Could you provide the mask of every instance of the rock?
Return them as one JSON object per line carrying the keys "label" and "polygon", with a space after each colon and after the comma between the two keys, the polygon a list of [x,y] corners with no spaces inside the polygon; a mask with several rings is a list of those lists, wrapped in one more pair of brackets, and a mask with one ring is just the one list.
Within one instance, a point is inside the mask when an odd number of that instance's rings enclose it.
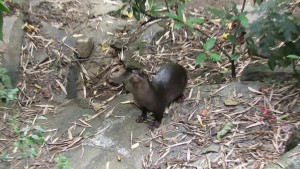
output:
{"label": "rock", "polygon": [[114,68],[111,71],[109,77],[110,75],[109,83],[118,85],[122,84],[126,79],[128,77],[129,73],[126,69],[127,68],[125,68],[121,66],[118,66]]}
{"label": "rock", "polygon": [[90,14],[94,16],[101,16],[108,13],[109,12],[114,11],[119,9],[123,4],[121,0],[114,0],[112,1],[102,2],[100,1],[96,3],[95,2],[92,6],[92,9],[90,9]]}
{"label": "rock", "polygon": [[267,64],[263,64],[258,63],[251,65],[248,65],[242,73],[241,77],[240,78],[241,81],[259,81],[270,82],[272,83],[273,81],[278,82],[282,82],[292,78],[293,76],[293,70],[290,68],[276,68],[274,71],[270,70]]}
{"label": "rock", "polygon": [[201,154],[211,153],[211,152],[215,153],[219,152],[220,148],[220,146],[216,144],[212,144],[202,149]]}
{"label": "rock", "polygon": [[78,57],[81,58],[88,58],[90,55],[94,46],[94,42],[92,38],[88,38],[84,39],[78,39],[76,43],[76,48],[78,53]]}
{"label": "rock", "polygon": [[14,16],[10,16],[8,17],[4,17],[4,26],[3,30],[4,36],[4,42],[3,46],[1,45],[0,45],[6,52],[4,55],[3,60],[3,64],[2,66],[7,68],[9,70],[8,75],[11,77],[12,81],[12,87],[16,86],[19,78],[20,56],[22,48],[22,44],[24,35],[24,30],[20,29],[23,25],[22,16],[18,17]]}
{"label": "rock", "polygon": [[300,156],[296,154],[299,153],[300,149],[300,146],[295,147],[295,148],[279,157],[274,163],[271,163],[266,166],[265,169],[295,169],[300,168]]}
{"label": "rock", "polygon": [[298,128],[294,130],[289,138],[286,143],[285,152],[287,152],[291,150],[297,146],[300,142],[300,129]]}
{"label": "rock", "polygon": [[41,48],[43,49],[35,50],[33,51],[33,55],[35,59],[38,63],[42,63],[49,57],[45,48]]}
{"label": "rock", "polygon": [[74,37],[70,36],[65,32],[67,31],[61,30],[46,22],[42,21],[41,22],[42,27],[40,29],[40,33],[44,36],[49,38],[53,38],[56,41],[63,41],[64,39],[64,43],[69,46],[74,47],[76,42],[76,39]]}
{"label": "rock", "polygon": [[66,98],[69,99],[73,99],[77,98],[77,87],[78,83],[77,82],[78,80],[80,67],[76,64],[78,63],[73,63],[69,68],[69,70],[67,80],[67,87],[66,85],[67,94]]}

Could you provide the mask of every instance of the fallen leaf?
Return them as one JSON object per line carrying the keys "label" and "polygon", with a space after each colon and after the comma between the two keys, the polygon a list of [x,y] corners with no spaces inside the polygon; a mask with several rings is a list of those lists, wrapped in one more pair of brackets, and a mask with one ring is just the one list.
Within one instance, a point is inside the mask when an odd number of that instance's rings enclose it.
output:
{"label": "fallen leaf", "polygon": [[101,51],[105,52],[109,51],[110,47],[109,44],[105,43],[102,43],[101,46]]}
{"label": "fallen leaf", "polygon": [[229,33],[225,33],[221,35],[220,38],[226,40],[228,39]]}
{"label": "fallen leaf", "polygon": [[249,90],[255,93],[261,94],[265,94],[257,90],[250,87],[248,87]]}
{"label": "fallen leaf", "polygon": [[132,150],[138,147],[139,145],[139,143],[136,143],[132,145],[131,148]]}
{"label": "fallen leaf", "polygon": [[217,133],[217,138],[219,139],[223,138],[226,134],[230,132],[233,127],[233,123],[231,122],[227,122],[223,128]]}
{"label": "fallen leaf", "polygon": [[39,85],[37,84],[36,84],[34,86],[39,89],[43,88]]}
{"label": "fallen leaf", "polygon": [[236,101],[232,98],[227,98],[229,99],[224,99],[223,102],[226,106],[234,106],[238,105],[238,102]]}
{"label": "fallen leaf", "polygon": [[208,116],[210,112],[209,111],[208,109],[204,109],[200,114],[203,116]]}
{"label": "fallen leaf", "polygon": [[132,11],[130,12],[126,11],[125,14],[125,16],[129,17],[127,18],[132,18],[133,16],[133,12]]}
{"label": "fallen leaf", "polygon": [[106,113],[105,118],[105,119],[109,117],[109,115],[110,117],[113,112],[115,108],[116,107],[112,108],[112,110],[110,110],[110,111]]}

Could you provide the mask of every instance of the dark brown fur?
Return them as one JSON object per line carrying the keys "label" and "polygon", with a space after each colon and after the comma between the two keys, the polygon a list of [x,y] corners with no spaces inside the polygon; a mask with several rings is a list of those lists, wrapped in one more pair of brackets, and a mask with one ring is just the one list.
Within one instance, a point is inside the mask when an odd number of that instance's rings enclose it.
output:
{"label": "dark brown fur", "polygon": [[174,63],[169,63],[162,66],[155,77],[154,77],[152,81],[149,81],[148,77],[141,72],[136,70],[133,74],[129,79],[129,83],[131,84],[132,88],[132,93],[137,103],[140,107],[142,111],[142,115],[140,115],[136,121],[140,123],[146,120],[147,116],[147,112],[153,112],[155,120],[148,128],[153,129],[159,126],[163,117],[164,112],[166,107],[173,101],[182,95],[187,84],[187,73],[185,69],[181,65]]}

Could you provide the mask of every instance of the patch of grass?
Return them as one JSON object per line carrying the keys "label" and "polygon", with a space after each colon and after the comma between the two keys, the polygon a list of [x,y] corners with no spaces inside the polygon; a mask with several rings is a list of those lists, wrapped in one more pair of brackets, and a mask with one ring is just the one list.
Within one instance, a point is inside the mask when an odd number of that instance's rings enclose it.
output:
{"label": "patch of grass", "polygon": [[35,121],[38,119],[46,119],[46,118],[42,116],[38,116],[33,120],[28,120],[24,123],[26,123],[26,127],[20,127],[20,117],[19,113],[16,113],[8,122],[8,124],[11,128],[13,132],[18,136],[17,141],[15,141],[13,145],[14,147],[14,152],[20,151],[20,156],[17,158],[20,159],[33,158],[37,156],[38,154],[37,150],[39,146],[41,146],[44,142],[45,141],[42,135],[45,131],[42,126],[36,125],[35,126]]}
{"label": "patch of grass", "polygon": [[56,163],[58,168],[61,169],[72,169],[72,168],[69,163],[67,157],[63,156],[64,155],[60,155],[56,157],[55,160]]}

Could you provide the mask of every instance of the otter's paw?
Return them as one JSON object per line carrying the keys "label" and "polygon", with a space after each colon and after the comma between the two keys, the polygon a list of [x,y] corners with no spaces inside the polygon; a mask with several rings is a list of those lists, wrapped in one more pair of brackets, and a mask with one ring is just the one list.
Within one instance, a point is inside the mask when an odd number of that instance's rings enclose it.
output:
{"label": "otter's paw", "polygon": [[185,96],[186,95],[182,94],[180,95],[176,98],[174,100],[175,102],[180,103],[184,101],[185,97]]}
{"label": "otter's paw", "polygon": [[161,123],[157,121],[153,121],[149,126],[150,131],[151,130],[155,130],[154,129],[159,127]]}
{"label": "otter's paw", "polygon": [[139,116],[138,117],[136,120],[137,123],[144,123],[142,122],[146,121],[147,117],[141,115]]}

